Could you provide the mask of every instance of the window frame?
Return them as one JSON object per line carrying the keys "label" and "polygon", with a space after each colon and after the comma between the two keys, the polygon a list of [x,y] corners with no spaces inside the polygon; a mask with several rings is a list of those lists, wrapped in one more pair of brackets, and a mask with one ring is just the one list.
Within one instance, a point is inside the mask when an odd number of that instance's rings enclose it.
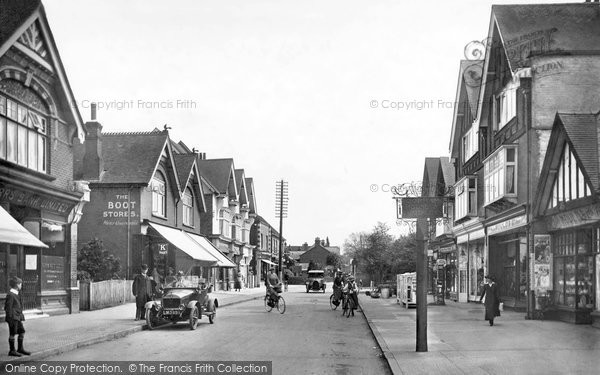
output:
{"label": "window frame", "polygon": [[[518,183],[518,145],[512,144],[510,145],[503,145],[496,150],[484,160],[484,207],[504,198],[513,198],[517,197]],[[509,167],[512,167],[512,188],[513,192],[509,193],[507,191],[508,175]],[[508,161],[508,150],[514,150],[514,157],[512,161]]]}
{"label": "window frame", "polygon": [[182,216],[183,224],[192,227],[194,226],[194,196],[192,191],[188,186],[184,191],[182,199],[183,214]]}
{"label": "window frame", "polygon": [[494,96],[494,106],[495,110],[494,117],[494,121],[496,126],[496,130],[500,130],[509,123],[512,119],[516,117],[517,111],[517,91],[519,87],[519,81],[511,80],[503,89]]}
{"label": "window frame", "polygon": [[[157,170],[154,175],[151,181],[152,203],[152,215],[163,218],[167,218],[166,198],[167,182],[165,177],[162,172]],[[162,179],[157,178],[159,175]]]}
{"label": "window frame", "polygon": [[454,214],[454,221],[468,217],[475,216],[477,215],[477,175],[468,175],[459,180],[455,185]]}

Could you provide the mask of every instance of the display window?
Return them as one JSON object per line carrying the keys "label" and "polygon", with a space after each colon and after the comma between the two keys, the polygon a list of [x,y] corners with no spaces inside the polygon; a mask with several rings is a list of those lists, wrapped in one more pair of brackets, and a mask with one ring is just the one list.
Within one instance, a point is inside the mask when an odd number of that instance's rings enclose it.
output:
{"label": "display window", "polygon": [[554,250],[554,301],[556,305],[572,308],[593,308],[595,304],[595,291],[594,282],[595,278],[594,257],[597,250],[598,228],[588,228],[574,231],[561,232],[553,236]]}

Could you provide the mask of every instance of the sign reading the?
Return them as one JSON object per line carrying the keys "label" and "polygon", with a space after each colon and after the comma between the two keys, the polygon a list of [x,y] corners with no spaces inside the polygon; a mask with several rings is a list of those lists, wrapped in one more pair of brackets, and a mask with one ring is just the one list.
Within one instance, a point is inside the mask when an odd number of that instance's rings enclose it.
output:
{"label": "sign reading the", "polygon": [[136,201],[132,201],[128,194],[115,194],[114,199],[106,202],[106,210],[102,211],[103,223],[105,225],[135,225],[139,224],[139,220],[135,220],[139,217],[138,209]]}
{"label": "sign reading the", "polygon": [[398,219],[440,218],[444,216],[443,211],[444,197],[409,197],[405,198],[397,198],[397,211]]}

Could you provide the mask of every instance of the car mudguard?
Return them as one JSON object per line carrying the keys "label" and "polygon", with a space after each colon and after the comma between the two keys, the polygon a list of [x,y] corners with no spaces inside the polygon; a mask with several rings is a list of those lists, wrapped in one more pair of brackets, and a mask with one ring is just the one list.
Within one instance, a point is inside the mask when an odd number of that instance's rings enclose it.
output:
{"label": "car mudguard", "polygon": [[158,310],[159,304],[155,301],[148,301],[150,302],[146,302],[145,307],[144,305],[145,309],[153,308],[151,307],[156,307]]}
{"label": "car mudguard", "polygon": [[188,301],[187,308],[190,309],[191,309],[199,303],[197,302],[199,301],[193,300],[189,302]]}

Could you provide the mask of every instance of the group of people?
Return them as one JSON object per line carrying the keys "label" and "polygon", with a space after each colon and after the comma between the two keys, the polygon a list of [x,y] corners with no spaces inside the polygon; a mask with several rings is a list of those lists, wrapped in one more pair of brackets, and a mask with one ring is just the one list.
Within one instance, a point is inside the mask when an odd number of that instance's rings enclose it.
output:
{"label": "group of people", "polygon": [[[354,311],[358,305],[358,298],[359,286],[356,282],[354,276],[352,275],[343,274],[341,271],[337,271],[333,282],[333,286],[334,296],[333,302],[337,307],[341,301],[343,301],[342,294],[347,294],[349,298],[353,300],[354,303],[352,308],[351,315],[354,315]],[[344,310],[347,306],[343,306]]]}
{"label": "group of people", "polygon": [[171,272],[165,279],[164,285],[157,280],[152,276],[148,276],[148,266],[145,264],[141,264],[140,273],[135,276],[132,285],[132,292],[136,299],[136,311],[135,320],[145,320],[145,304],[152,299],[155,294],[160,294],[163,287],[185,287],[184,273],[179,270],[175,276]]}

